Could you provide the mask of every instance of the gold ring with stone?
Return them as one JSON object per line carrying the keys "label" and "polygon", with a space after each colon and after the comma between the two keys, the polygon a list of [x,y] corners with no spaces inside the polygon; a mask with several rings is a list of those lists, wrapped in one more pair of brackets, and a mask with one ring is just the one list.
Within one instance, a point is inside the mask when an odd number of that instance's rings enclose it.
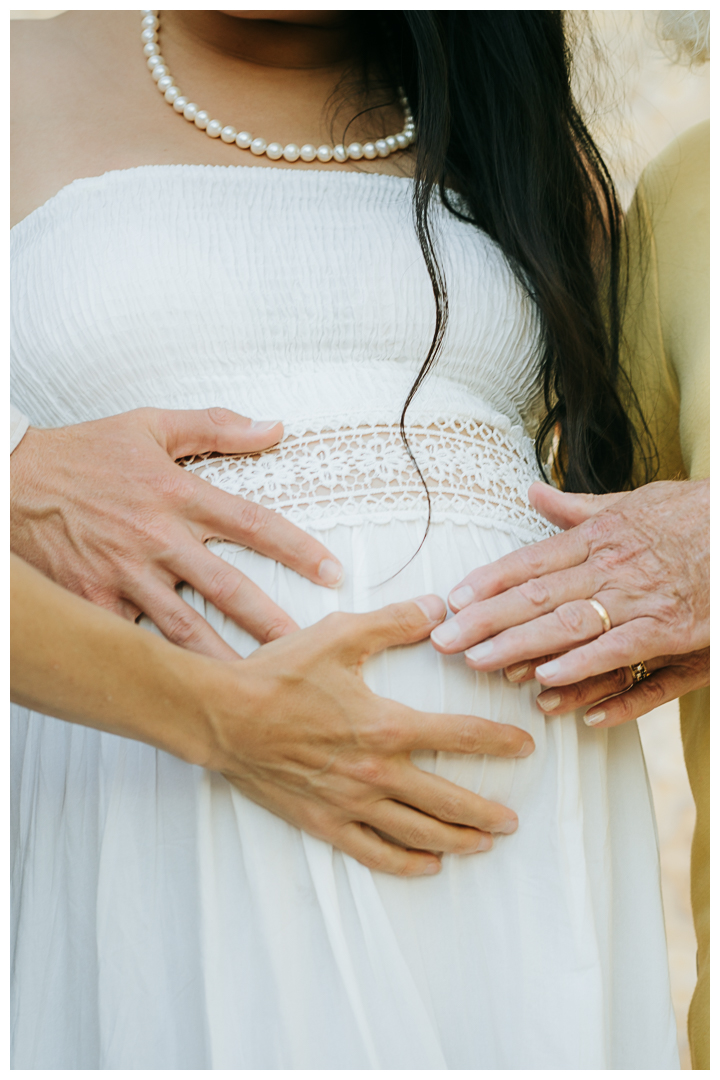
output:
{"label": "gold ring with stone", "polygon": [[589,602],[593,607],[601,619],[603,626],[603,632],[607,632],[612,629],[612,624],[609,616],[603,605],[595,599],[589,599]]}
{"label": "gold ring with stone", "polygon": [[643,661],[630,665],[632,676],[633,685],[643,681],[650,677],[651,673],[648,669]]}

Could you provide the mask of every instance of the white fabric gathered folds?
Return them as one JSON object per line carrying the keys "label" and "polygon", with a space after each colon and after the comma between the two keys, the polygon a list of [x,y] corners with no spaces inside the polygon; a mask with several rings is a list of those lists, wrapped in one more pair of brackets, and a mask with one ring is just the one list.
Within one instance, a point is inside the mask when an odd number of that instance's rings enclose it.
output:
{"label": "white fabric gathered folds", "polygon": [[[531,731],[537,750],[518,761],[430,752],[415,755],[420,766],[516,810],[521,826],[483,855],[445,857],[438,877],[406,880],[375,873],[250,802],[221,777],[135,742],[12,708],[13,1067],[20,1069],[678,1069],[652,806],[636,725],[594,732],[576,714],[546,719],[534,704],[538,684],[512,685],[500,673],[481,675],[423,642],[369,660],[364,675],[374,691],[417,708],[481,715]],[[526,488],[540,476],[530,436],[539,415],[539,326],[532,304],[490,239],[438,207],[435,228],[448,286],[450,317],[443,352],[406,416],[409,456],[398,427],[403,404],[432,338],[435,303],[410,219],[410,182],[396,177],[260,167],[150,166],[75,181],[13,229],[13,402],[39,426],[75,423],[139,407],[200,408],[221,405],[258,419],[283,419],[286,437],[269,452],[241,457],[200,454],[182,463],[209,482],[282,513],[330,546],[346,569],[343,587],[333,592],[242,546],[212,539],[210,548],[247,574],[303,627],[334,611],[364,611],[433,591],[445,596],[471,569],[554,532],[529,506]],[[181,593],[241,655],[258,644],[185,585]]]}

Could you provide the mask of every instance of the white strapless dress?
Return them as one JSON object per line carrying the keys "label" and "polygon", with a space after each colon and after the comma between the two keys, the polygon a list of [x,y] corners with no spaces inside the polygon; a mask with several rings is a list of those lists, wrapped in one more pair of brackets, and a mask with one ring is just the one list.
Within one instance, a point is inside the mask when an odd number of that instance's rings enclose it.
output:
{"label": "white strapless dress", "polygon": [[[512,686],[499,674],[479,675],[424,643],[373,658],[365,675],[376,692],[420,708],[475,713],[530,730],[538,748],[526,761],[424,753],[421,765],[517,810],[520,829],[480,856],[446,856],[437,878],[403,880],[373,872],[248,801],[221,778],[148,746],[14,708],[13,713],[13,1065],[19,1069],[666,1069],[679,1068],[669,986],[653,812],[636,726],[593,732],[575,714],[545,720],[534,703],[537,685]],[[13,229],[13,401],[41,425],[70,424],[141,406],[195,408],[222,405],[252,417],[285,421],[285,443],[262,455],[189,462],[207,480],[275,508],[326,542],[346,567],[346,582],[337,593],[318,588],[280,565],[236,545],[212,542],[220,555],[245,571],[303,626],[335,610],[362,611],[431,591],[445,595],[470,569],[551,532],[527,504],[526,488],[538,475],[528,434],[538,407],[539,328],[533,309],[496,246],[482,234],[439,210],[438,233],[450,300],[449,328],[441,360],[410,409],[408,436],[431,493],[433,522],[420,552],[427,511],[422,487],[401,446],[396,423],[432,336],[435,312],[431,288],[411,223],[409,181],[392,177],[243,167],[162,166],[138,168],[74,182]],[[241,654],[257,645],[187,588],[185,595]]]}

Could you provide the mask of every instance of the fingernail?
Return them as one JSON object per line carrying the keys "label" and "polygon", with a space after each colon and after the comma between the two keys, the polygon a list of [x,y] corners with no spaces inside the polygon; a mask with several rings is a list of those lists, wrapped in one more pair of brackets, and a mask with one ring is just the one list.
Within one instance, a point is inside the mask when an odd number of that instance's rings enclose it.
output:
{"label": "fingernail", "polygon": [[540,694],[536,700],[540,708],[544,711],[549,711],[555,708],[561,702],[561,695],[555,692],[548,691]]}
{"label": "fingernail", "polygon": [[259,421],[253,420],[251,424],[252,429],[257,432],[261,432],[272,429],[278,425],[281,421]]}
{"label": "fingernail", "polygon": [[445,616],[446,612],[445,604],[439,596],[431,594],[426,596],[415,598],[413,602],[419,607],[427,619],[432,622],[437,622]]}
{"label": "fingernail", "polygon": [[604,710],[599,709],[589,711],[583,718],[586,725],[593,726],[601,722],[605,718],[606,714]]}
{"label": "fingernail", "polygon": [[449,598],[451,605],[457,609],[462,609],[471,603],[474,599],[474,592],[472,588],[468,586],[463,586],[450,593]]}
{"label": "fingernail", "polygon": [[536,668],[535,672],[536,678],[540,679],[541,681],[546,678],[551,678],[558,674],[560,670],[560,663],[553,661]]}
{"label": "fingernail", "polygon": [[332,587],[337,587],[343,582],[344,574],[342,567],[335,560],[323,559],[318,568],[318,576],[323,584]]}
{"label": "fingernail", "polygon": [[438,862],[427,863],[423,871],[423,875],[433,876],[440,872],[441,866],[442,865]]}
{"label": "fingernail", "polygon": [[474,852],[478,852],[490,850],[493,845],[492,837],[488,835],[484,835],[479,838],[476,846],[473,850]]}
{"label": "fingernail", "polygon": [[533,752],[535,745],[533,739],[527,739],[522,745],[519,751],[515,756],[519,758],[524,758],[528,756]]}
{"label": "fingernail", "polygon": [[508,835],[513,833],[517,830],[518,824],[517,819],[507,819],[506,821],[498,823],[495,827],[494,831],[499,833]]}
{"label": "fingernail", "polygon": [[529,667],[528,663],[523,665],[510,667],[505,670],[506,679],[511,682],[517,682],[521,680],[527,672]]}
{"label": "fingernail", "polygon": [[490,655],[493,651],[494,646],[491,640],[477,644],[465,652],[465,656],[471,660],[479,660],[484,659]]}
{"label": "fingernail", "polygon": [[460,637],[460,630],[455,620],[451,619],[443,623],[432,632],[431,637],[434,642],[441,646],[448,646],[454,643]]}

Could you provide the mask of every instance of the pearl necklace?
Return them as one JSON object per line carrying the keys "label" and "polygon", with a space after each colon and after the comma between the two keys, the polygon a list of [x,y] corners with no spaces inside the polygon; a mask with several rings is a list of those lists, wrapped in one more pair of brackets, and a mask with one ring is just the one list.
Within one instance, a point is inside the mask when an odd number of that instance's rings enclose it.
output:
{"label": "pearl necklace", "polygon": [[353,142],[346,146],[341,144],[335,146],[323,145],[316,147],[309,143],[301,146],[291,143],[284,146],[277,142],[269,142],[246,131],[239,131],[231,125],[224,125],[182,94],[160,53],[158,38],[160,24],[158,11],[142,10],[141,38],[148,68],[159,90],[173,109],[211,138],[217,138],[260,156],[264,154],[273,161],[282,158],[289,162],[317,160],[323,162],[383,158],[415,141],[415,124],[405,93],[400,89],[399,101],[404,113],[404,125],[402,132],[364,143]]}

